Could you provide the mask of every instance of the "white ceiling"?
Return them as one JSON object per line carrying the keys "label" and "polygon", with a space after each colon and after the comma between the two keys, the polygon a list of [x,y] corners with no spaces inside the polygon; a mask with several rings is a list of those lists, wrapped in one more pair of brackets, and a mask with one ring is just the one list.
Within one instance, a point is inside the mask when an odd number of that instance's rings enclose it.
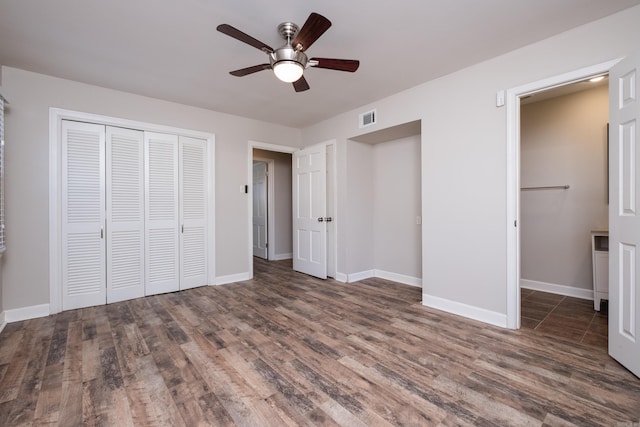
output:
{"label": "white ceiling", "polygon": [[[640,0],[405,0],[398,1],[344,0],[135,0],[0,0],[0,64],[92,84],[294,127],[304,127],[470,65],[638,4]],[[269,70],[239,78],[228,75],[228,71],[268,62],[265,53],[215,31],[218,24],[227,23],[275,48],[284,43],[277,33],[277,24],[290,20],[301,26],[311,12],[321,13],[334,24],[307,52],[309,56],[361,60],[360,68],[355,74],[321,69],[309,69],[304,73],[312,89],[296,94],[291,85],[279,82]]]}

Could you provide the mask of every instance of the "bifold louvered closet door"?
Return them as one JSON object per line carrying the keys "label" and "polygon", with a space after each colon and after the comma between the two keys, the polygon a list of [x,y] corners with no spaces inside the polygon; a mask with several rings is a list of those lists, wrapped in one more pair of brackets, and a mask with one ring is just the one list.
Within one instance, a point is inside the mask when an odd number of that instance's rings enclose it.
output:
{"label": "bifold louvered closet door", "polygon": [[63,309],[66,310],[106,303],[106,247],[104,237],[104,230],[106,214],[105,205],[106,160],[105,156],[106,144],[105,126],[67,121],[63,121],[62,126],[62,263]]}
{"label": "bifold louvered closet door", "polygon": [[207,284],[207,242],[206,141],[197,139],[65,120],[62,124],[62,247],[63,310],[103,304]]}
{"label": "bifold louvered closet door", "polygon": [[207,196],[206,141],[200,139],[159,133],[145,132],[146,174],[147,189],[146,208],[146,260],[147,264],[146,295],[186,289],[207,284]]}

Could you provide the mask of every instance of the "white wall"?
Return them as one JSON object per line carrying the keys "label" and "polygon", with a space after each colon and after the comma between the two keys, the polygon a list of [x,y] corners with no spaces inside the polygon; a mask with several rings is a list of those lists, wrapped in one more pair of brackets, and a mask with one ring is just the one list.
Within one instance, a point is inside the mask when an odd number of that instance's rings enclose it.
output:
{"label": "white wall", "polygon": [[[345,197],[345,206],[339,204],[338,209],[341,213],[340,222],[346,226],[339,225],[338,234],[344,229],[347,239],[339,239],[346,247],[346,262],[343,266],[339,257],[338,262],[338,271],[348,274],[360,273],[373,270],[375,266],[373,249],[374,245],[373,204],[374,197],[373,174],[373,151],[371,145],[350,140],[347,145],[347,184],[345,189],[338,183],[338,193],[342,192]],[[348,216],[344,216],[344,212],[348,212]],[[357,246],[351,242],[358,242]]]}
{"label": "white wall", "polygon": [[607,150],[608,86],[600,87],[521,106],[521,187],[570,184],[569,190],[521,191],[521,278],[525,280],[584,289],[592,289],[592,274],[590,230],[608,227],[607,182]]}
{"label": "white wall", "polygon": [[374,269],[415,279],[417,283],[421,277],[421,226],[416,223],[416,217],[421,215],[420,172],[420,135],[414,136],[373,145],[373,207]]}
{"label": "white wall", "polygon": [[253,151],[254,158],[267,159],[274,160],[274,171],[271,172],[269,179],[274,181],[274,222],[275,230],[272,231],[273,236],[269,237],[269,244],[275,244],[274,253],[277,259],[291,258],[293,250],[292,235],[292,158],[291,154],[255,149]]}
{"label": "white wall", "polygon": [[350,279],[370,276],[375,270],[387,277],[392,275],[403,276],[412,283],[418,283],[421,276],[421,228],[416,223],[416,216],[420,215],[420,135],[373,144],[350,140],[347,144],[347,185],[344,189],[346,206],[343,211],[349,212],[346,223],[347,264],[343,264],[341,272],[351,275]]}
{"label": "white wall", "polygon": [[249,139],[284,145],[297,146],[301,140],[299,130],[173,103],[64,80],[7,67],[2,67],[2,93],[11,102],[6,115],[6,232],[7,250],[3,257],[3,297],[4,309],[14,309],[49,303],[49,228],[48,205],[49,183],[49,107],[55,107],[145,122],[214,133],[216,137],[216,273],[218,277],[248,275],[248,216],[246,195],[238,189],[247,183],[247,150]]}
{"label": "white wall", "polygon": [[[506,226],[514,220],[507,217],[507,186],[506,110],[495,106],[496,92],[618,58],[637,49],[640,38],[640,6],[633,8],[429,82],[303,129],[303,145],[307,145],[335,138],[339,146],[363,132],[358,126],[358,114],[376,107],[378,122],[371,131],[417,120],[422,124],[421,150],[423,231],[422,250],[423,301],[431,305],[506,326],[507,277]],[[366,253],[368,240],[349,239],[351,231],[341,229],[338,239],[348,246],[348,254]],[[354,204],[344,205],[343,221],[352,224],[359,213]],[[338,267],[342,272],[345,260],[338,259]],[[351,173],[338,170],[338,175],[347,174],[351,179]],[[345,191],[344,183],[339,183],[339,191]],[[348,166],[338,161],[338,167]]]}

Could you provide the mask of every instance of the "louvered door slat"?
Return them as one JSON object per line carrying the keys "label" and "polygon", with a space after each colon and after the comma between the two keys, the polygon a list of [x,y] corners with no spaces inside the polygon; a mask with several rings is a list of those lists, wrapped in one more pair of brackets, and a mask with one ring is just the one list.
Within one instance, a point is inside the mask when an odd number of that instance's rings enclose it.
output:
{"label": "louvered door slat", "polygon": [[181,289],[186,289],[207,284],[207,149],[207,145],[205,140],[180,136],[179,140],[180,144],[180,178],[181,214],[182,232],[180,236],[181,260],[180,269],[181,274],[180,285]]}
{"label": "louvered door slat", "polygon": [[179,238],[178,231],[179,227],[178,194],[178,136],[157,133],[145,132],[144,136],[145,144],[145,174],[146,180],[145,213],[146,218],[145,225],[145,294],[149,295],[179,290]]}
{"label": "louvered door slat", "polygon": [[114,127],[106,127],[107,157],[107,302],[110,303],[144,296],[144,181],[143,132],[139,131]]}
{"label": "louvered door slat", "polygon": [[105,245],[103,230],[105,215],[105,127],[101,125],[89,124],[70,121],[62,121],[62,251],[63,255],[62,272],[62,304],[64,310],[103,304],[106,300]]}

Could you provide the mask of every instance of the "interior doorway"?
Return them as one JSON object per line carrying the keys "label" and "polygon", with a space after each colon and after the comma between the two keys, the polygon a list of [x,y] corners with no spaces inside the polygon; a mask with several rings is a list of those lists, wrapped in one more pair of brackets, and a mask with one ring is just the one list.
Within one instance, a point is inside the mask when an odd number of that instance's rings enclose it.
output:
{"label": "interior doorway", "polygon": [[[300,150],[292,147],[249,141],[249,169],[250,173],[249,182],[254,183],[254,166],[266,163],[266,189],[258,178],[258,192],[251,186],[249,193],[250,229],[249,237],[250,255],[249,263],[250,277],[253,277],[253,262],[254,256],[272,261],[293,259],[293,175],[292,171],[293,153]],[[336,174],[336,141],[329,141],[323,144],[326,150],[326,208],[327,216],[332,218],[331,222],[327,223],[327,276],[335,279],[337,267],[337,226],[338,220],[336,216],[337,207]],[[264,213],[256,216],[257,211],[256,202],[260,201],[259,194],[264,189],[266,193],[266,209]],[[262,222],[262,215],[266,216],[266,231],[264,232],[256,226],[256,222]],[[260,249],[262,239],[264,239],[265,250]]]}
{"label": "interior doorway", "polygon": [[521,290],[520,286],[521,272],[521,243],[520,228],[521,214],[520,195],[521,191],[520,150],[520,101],[526,96],[564,86],[600,75],[608,74],[609,70],[619,61],[615,60],[606,62],[509,89],[506,96],[507,118],[507,214],[506,218],[507,254],[507,327],[518,330],[521,326]]}
{"label": "interior doorway", "polygon": [[607,267],[607,261],[593,269],[592,260],[600,253],[592,253],[592,235],[607,237],[608,227],[608,128],[609,93],[607,75],[600,76],[520,97],[520,196],[521,326],[570,341],[607,348],[607,310],[600,312],[600,303],[595,308],[593,278],[597,267]]}
{"label": "interior doorway", "polygon": [[252,238],[253,256],[273,261],[291,258],[292,250],[292,227],[291,166],[292,154],[253,148],[253,172],[250,191],[252,203]]}

